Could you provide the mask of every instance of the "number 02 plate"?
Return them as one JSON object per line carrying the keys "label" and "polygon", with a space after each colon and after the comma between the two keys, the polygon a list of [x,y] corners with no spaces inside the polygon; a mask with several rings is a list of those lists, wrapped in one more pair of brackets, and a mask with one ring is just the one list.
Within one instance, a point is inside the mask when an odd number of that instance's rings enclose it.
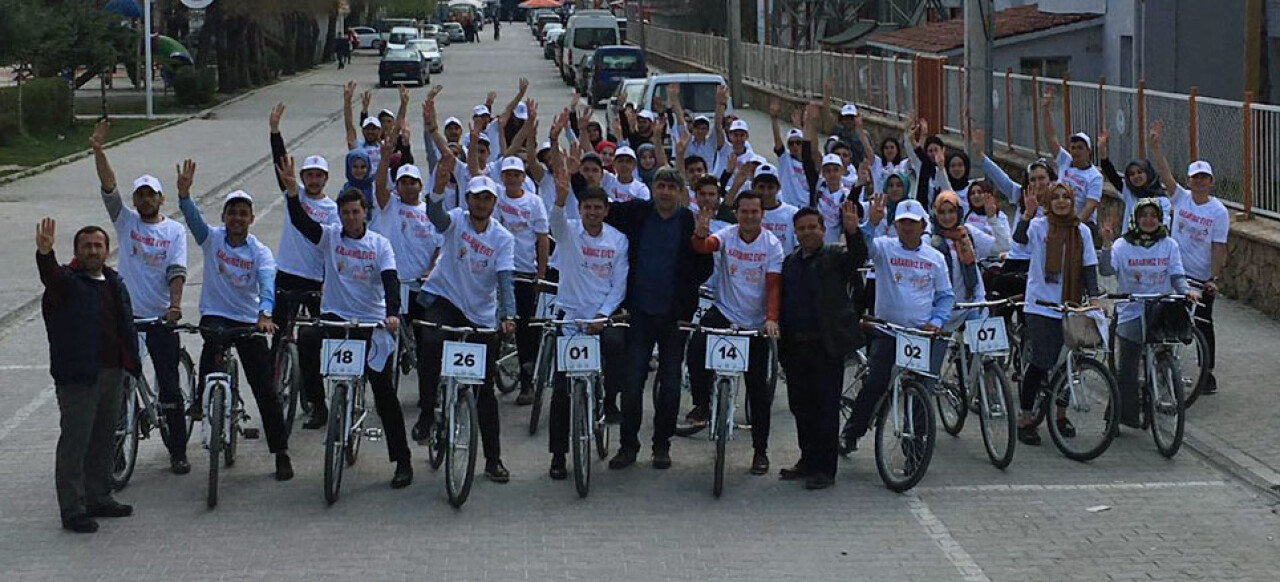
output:
{"label": "number 02 plate", "polygon": [[463,384],[483,384],[485,377],[487,346],[483,344],[451,341],[445,341],[443,345],[442,364],[442,376],[452,378]]}
{"label": "number 02 plate", "polygon": [[928,338],[907,334],[897,334],[895,364],[899,367],[927,374],[931,373],[931,343]]}

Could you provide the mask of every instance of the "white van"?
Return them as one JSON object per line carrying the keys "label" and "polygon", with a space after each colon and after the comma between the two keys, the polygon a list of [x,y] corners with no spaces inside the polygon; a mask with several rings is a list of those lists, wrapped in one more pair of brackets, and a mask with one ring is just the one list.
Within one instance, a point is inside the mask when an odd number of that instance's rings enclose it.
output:
{"label": "white van", "polygon": [[408,41],[420,38],[421,34],[419,30],[416,26],[402,27],[397,26],[392,29],[387,40],[387,47],[390,49],[403,49],[407,45]]}
{"label": "white van", "polygon": [[562,67],[562,76],[567,83],[572,86],[576,85],[576,74],[583,60],[593,54],[596,48],[602,46],[619,44],[620,39],[615,15],[606,10],[580,10],[569,19],[565,32],[561,37],[564,53]]}

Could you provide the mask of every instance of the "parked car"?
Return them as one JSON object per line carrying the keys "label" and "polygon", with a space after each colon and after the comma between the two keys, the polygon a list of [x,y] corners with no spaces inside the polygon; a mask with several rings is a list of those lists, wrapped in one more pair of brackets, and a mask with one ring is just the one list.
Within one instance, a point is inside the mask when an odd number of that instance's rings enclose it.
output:
{"label": "parked car", "polygon": [[561,29],[559,30],[553,30],[547,34],[546,40],[543,46],[544,50],[543,49],[544,58],[550,60],[554,59],[559,40],[562,36],[564,31]]}
{"label": "parked car", "polygon": [[394,27],[387,38],[387,47],[389,50],[402,49],[406,47],[408,41],[415,39],[420,38],[420,31],[415,27]]}
{"label": "parked car", "polygon": [[648,73],[643,50],[638,47],[618,45],[599,47],[591,57],[591,73],[586,79],[584,83],[586,89],[583,93],[591,106],[595,106],[601,101],[606,99],[612,94],[623,79],[641,79],[647,77]]}
{"label": "parked car", "polygon": [[356,35],[357,41],[355,48],[360,49],[368,48],[377,49],[380,40],[379,33],[373,27],[356,26],[349,29]]}
{"label": "parked car", "polygon": [[587,81],[591,76],[593,68],[593,57],[589,55],[579,61],[579,63],[572,74],[574,80],[571,84],[579,94],[585,94],[587,89]]}
{"label": "parked car", "polygon": [[556,31],[562,32],[564,30],[564,26],[558,22],[547,23],[543,30],[542,36],[539,40],[540,44],[544,44],[549,34]]}
{"label": "parked car", "polygon": [[393,49],[389,47],[379,64],[379,85],[385,87],[397,83],[414,83],[420,86],[428,84],[430,80],[429,65],[418,50],[407,48]]}
{"label": "parked car", "polygon": [[[672,83],[680,84],[680,99],[682,108],[691,119],[699,115],[713,117],[715,113],[715,100],[716,88],[727,84],[722,76],[714,74],[687,73],[689,74],[663,74],[649,77],[641,102],[646,108],[652,103],[655,95],[665,100],[667,87]],[[726,106],[726,113],[732,113],[733,109],[732,100]]]}
{"label": "parked car", "polygon": [[539,15],[534,31],[535,38],[541,38],[546,25],[552,23],[563,24],[558,15],[553,12],[550,12]]}
{"label": "parked car", "polygon": [[380,54],[386,51],[390,35],[394,28],[401,27],[413,27],[417,25],[415,19],[401,18],[385,18],[379,21],[377,28],[379,32],[379,41],[376,47],[379,50]]}
{"label": "parked car", "polygon": [[647,85],[647,78],[639,79],[624,79],[618,85],[614,93],[610,98],[607,105],[605,118],[607,122],[611,124],[613,119],[617,118],[628,105],[632,106],[638,110],[643,109],[640,104]]}
{"label": "parked car", "polygon": [[439,24],[425,24],[422,29],[422,38],[436,40],[440,47],[447,46],[448,44],[448,34]]}
{"label": "parked car", "polygon": [[577,81],[575,67],[599,47],[618,44],[619,40],[616,18],[610,12],[602,10],[579,10],[569,19],[565,34],[562,40],[565,48],[564,60],[566,65],[561,70],[569,75],[564,80],[571,86],[586,85]]}
{"label": "parked car", "polygon": [[447,32],[450,42],[465,42],[465,33],[461,24],[457,22],[447,22],[442,25]]}
{"label": "parked car", "polygon": [[406,48],[418,50],[422,56],[427,62],[431,73],[443,73],[443,64],[442,55],[437,42],[433,39],[414,39],[409,42]]}

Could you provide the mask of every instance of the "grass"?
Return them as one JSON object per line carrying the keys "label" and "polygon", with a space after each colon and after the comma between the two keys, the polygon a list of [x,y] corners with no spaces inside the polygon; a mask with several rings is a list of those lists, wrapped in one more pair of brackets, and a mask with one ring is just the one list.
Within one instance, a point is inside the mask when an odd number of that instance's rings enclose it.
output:
{"label": "grass", "polygon": [[[84,150],[88,148],[88,141],[93,129],[93,122],[89,120],[79,120],[70,128],[60,132],[31,130],[27,136],[15,134],[7,137],[5,141],[0,147],[0,166],[20,166],[23,168],[8,168],[0,171],[1,175],[40,165]],[[112,119],[110,136],[112,141],[127,137],[167,121],[162,119],[151,120],[139,119]]]}
{"label": "grass", "polygon": [[[172,92],[167,94],[157,91],[153,98],[154,113],[158,115],[175,115],[188,114],[204,110],[237,95],[215,94],[213,101],[207,104],[191,107],[180,105]],[[107,111],[109,115],[128,114],[145,114],[145,93],[108,93]],[[101,98],[99,94],[82,90],[77,92],[75,99],[75,111],[81,115],[99,115],[102,109]]]}

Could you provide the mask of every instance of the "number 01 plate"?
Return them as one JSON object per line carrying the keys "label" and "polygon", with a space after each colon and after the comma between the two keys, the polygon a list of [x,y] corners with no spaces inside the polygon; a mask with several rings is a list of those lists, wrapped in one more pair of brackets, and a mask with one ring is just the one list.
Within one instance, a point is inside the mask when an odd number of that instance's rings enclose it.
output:
{"label": "number 01 plate", "polygon": [[591,335],[577,335],[573,336],[557,336],[557,369],[568,374],[599,372],[601,368],[599,336]]}

